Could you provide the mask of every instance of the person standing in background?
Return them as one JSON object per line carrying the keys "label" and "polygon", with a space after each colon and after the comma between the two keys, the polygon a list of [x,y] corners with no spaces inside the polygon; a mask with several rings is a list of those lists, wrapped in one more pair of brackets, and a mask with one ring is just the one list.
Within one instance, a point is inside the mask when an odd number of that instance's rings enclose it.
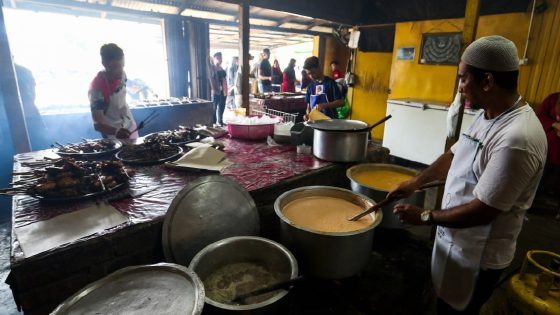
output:
{"label": "person standing in background", "polygon": [[307,104],[306,115],[304,115],[304,120],[308,121],[310,112],[315,108],[332,119],[338,119],[337,108],[343,106],[344,106],[344,98],[335,81],[329,77],[324,75],[323,71],[318,58],[315,55],[306,59],[303,67],[309,76],[313,79],[307,87],[306,95],[305,99]]}
{"label": "person standing in background", "polygon": [[337,79],[344,78],[344,74],[340,71],[339,66],[339,64],[337,60],[333,60],[330,65],[331,66],[332,74],[332,79],[336,81]]}
{"label": "person standing in background", "polygon": [[95,130],[99,131],[104,138],[133,139],[139,138],[136,129],[136,124],[126,100],[126,83],[127,79],[124,69],[124,55],[123,50],[114,43],[102,45],[100,52],[102,63],[105,69],[104,71],[100,71],[91,83],[88,93],[93,121]]}
{"label": "person standing in background", "polygon": [[291,58],[289,64],[284,70],[283,75],[283,79],[281,91],[284,92],[295,92],[295,85],[296,79],[295,72],[294,67],[295,69],[296,60],[292,58],[292,60]]}
{"label": "person standing in background", "polygon": [[17,81],[19,91],[23,107],[24,116],[30,142],[31,142],[32,150],[37,150],[48,147],[47,141],[49,141],[46,136],[47,132],[46,128],[39,111],[35,103],[36,95],[36,83],[32,73],[29,69],[18,64],[14,64]]}
{"label": "person standing in background", "polygon": [[[537,113],[537,115],[543,127],[546,134],[548,147],[547,161],[543,178],[543,186],[544,192],[556,198],[556,202],[560,202],[560,198],[558,197],[560,194],[560,93],[554,93],[545,98]],[[560,220],[560,207],[556,218]]]}
{"label": "person standing in background", "polygon": [[213,56],[212,62],[209,70],[210,74],[209,79],[212,92],[213,105],[213,120],[216,125],[221,126],[223,125],[223,115],[225,108],[225,104],[227,91],[226,72],[221,66],[222,62],[222,56],[221,52],[216,52]]}
{"label": "person standing in background", "polygon": [[272,69],[271,65],[269,61],[270,55],[270,50],[266,47],[263,51],[262,56],[263,58],[259,66],[258,76],[259,82],[259,93],[265,93],[273,91],[271,87],[272,81],[271,83],[272,77]]}
{"label": "person standing in background", "polygon": [[237,104],[235,102],[235,84],[237,80],[239,64],[239,59],[237,56],[232,58],[231,63],[228,67],[226,71],[227,75],[227,81],[228,91],[226,100],[226,104],[228,108],[236,108]]}
{"label": "person standing in background", "polygon": [[279,60],[275,59],[272,66],[272,90],[275,92],[280,92],[281,85],[283,81],[283,74],[278,61]]}
{"label": "person standing in background", "polygon": [[[251,87],[250,90],[252,94],[258,94],[259,92],[258,76],[260,64],[262,60],[262,53],[260,53],[259,56],[258,60],[255,61],[251,66],[250,72],[249,73],[250,83]],[[251,55],[250,56],[250,60],[252,60],[253,59]]]}

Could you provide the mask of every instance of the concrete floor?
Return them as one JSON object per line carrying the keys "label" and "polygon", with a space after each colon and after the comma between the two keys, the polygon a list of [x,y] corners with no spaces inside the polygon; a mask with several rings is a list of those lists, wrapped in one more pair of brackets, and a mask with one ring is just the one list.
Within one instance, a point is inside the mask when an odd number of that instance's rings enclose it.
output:
{"label": "concrete floor", "polygon": [[[429,289],[429,273],[423,272],[416,274],[406,267],[412,265],[424,270],[429,263],[429,229],[415,229],[411,231],[412,241],[409,247],[412,251],[405,253],[394,253],[389,243],[381,244],[377,243],[372,254],[372,262],[360,277],[342,281],[319,283],[315,282],[306,284],[296,288],[293,300],[297,306],[298,311],[291,311],[290,314],[317,314],[316,303],[324,304],[328,300],[332,304],[322,310],[321,314],[353,314],[392,313],[399,308],[399,314],[433,314],[432,294]],[[515,259],[506,274],[520,266],[527,250],[534,249],[548,250],[560,253],[560,220],[555,219],[560,207],[550,196],[538,196],[533,207],[529,212],[519,238]],[[7,315],[21,314],[17,310],[9,288],[4,282],[9,272],[10,240],[10,218],[0,218],[0,314]],[[493,296],[484,308],[482,314],[511,314],[503,286],[494,292]],[[428,292],[410,292],[413,287],[428,287]],[[390,236],[394,243],[405,240]],[[405,299],[408,303],[394,303]],[[305,301],[300,300],[300,296],[305,296]],[[306,291],[303,295],[296,292]]]}

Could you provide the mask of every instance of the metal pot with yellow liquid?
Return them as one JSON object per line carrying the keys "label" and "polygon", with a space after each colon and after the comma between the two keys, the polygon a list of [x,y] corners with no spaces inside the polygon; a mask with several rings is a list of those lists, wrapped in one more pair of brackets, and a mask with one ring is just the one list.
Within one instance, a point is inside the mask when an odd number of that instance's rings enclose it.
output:
{"label": "metal pot with yellow liquid", "polygon": [[[368,164],[360,164],[352,167],[347,170],[347,176],[350,180],[352,190],[378,201],[385,199],[389,191],[393,190],[398,184],[417,176],[419,172],[413,169],[391,164],[384,164],[370,163]],[[413,204],[419,207],[424,207],[425,191],[418,191],[404,199],[396,200],[382,207],[383,215],[383,220],[379,227],[388,228],[406,228],[407,226],[402,224],[392,212],[393,207],[397,203]]]}

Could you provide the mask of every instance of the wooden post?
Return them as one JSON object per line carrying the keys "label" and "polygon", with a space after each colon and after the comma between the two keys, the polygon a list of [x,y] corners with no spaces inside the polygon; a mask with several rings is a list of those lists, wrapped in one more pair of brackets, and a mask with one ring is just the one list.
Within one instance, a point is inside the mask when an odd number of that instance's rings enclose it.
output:
{"label": "wooden post", "polygon": [[239,51],[241,66],[241,86],[242,102],[241,107],[246,109],[246,114],[249,115],[249,94],[250,90],[249,77],[250,68],[249,59],[249,37],[250,33],[249,14],[249,4],[243,0],[239,5],[239,39],[240,37]]}
{"label": "wooden post", "polygon": [[3,100],[13,145],[16,153],[30,152],[31,147],[27,131],[26,123],[24,117],[23,105],[20,96],[14,67],[9,46],[1,2],[0,0],[0,91],[3,96]]}
{"label": "wooden post", "polygon": [[[461,55],[467,46],[474,41],[476,35],[479,15],[480,0],[467,0],[466,7],[463,30],[462,39]],[[461,102],[462,106],[459,108],[459,112],[456,126],[454,131],[453,138],[446,138],[445,152],[447,152],[455,142],[459,139],[464,111],[464,98],[461,98]],[[456,78],[456,83],[453,95],[455,95],[458,89],[458,81]]]}

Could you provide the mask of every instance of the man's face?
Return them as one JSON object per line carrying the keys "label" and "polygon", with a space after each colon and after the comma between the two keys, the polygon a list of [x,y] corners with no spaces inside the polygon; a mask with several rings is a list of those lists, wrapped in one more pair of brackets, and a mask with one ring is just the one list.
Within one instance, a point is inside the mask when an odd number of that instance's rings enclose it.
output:
{"label": "man's face", "polygon": [[335,64],[331,64],[331,70],[333,71],[337,69],[339,67]]}
{"label": "man's face", "polygon": [[218,66],[222,64],[222,57],[220,56],[215,56],[214,58],[213,56],[214,65]]}
{"label": "man's face", "polygon": [[106,72],[108,73],[110,77],[115,79],[120,78],[122,77],[124,70],[124,66],[125,62],[124,61],[124,57],[118,60],[113,60],[106,62],[102,62],[102,63],[105,68]]}
{"label": "man's face", "polygon": [[264,53],[263,54],[263,59],[269,59],[270,56],[268,54]]}
{"label": "man's face", "polygon": [[460,80],[458,89],[460,93],[464,95],[465,98],[469,100],[471,104],[471,108],[476,110],[482,108],[483,108],[482,96],[483,90],[481,86],[474,80],[474,76],[468,72],[466,64],[465,65],[462,61],[459,66],[458,76]]}
{"label": "man's face", "polygon": [[316,80],[321,79],[322,76],[321,73],[318,68],[312,68],[310,69],[305,69],[306,72],[312,79]]}

